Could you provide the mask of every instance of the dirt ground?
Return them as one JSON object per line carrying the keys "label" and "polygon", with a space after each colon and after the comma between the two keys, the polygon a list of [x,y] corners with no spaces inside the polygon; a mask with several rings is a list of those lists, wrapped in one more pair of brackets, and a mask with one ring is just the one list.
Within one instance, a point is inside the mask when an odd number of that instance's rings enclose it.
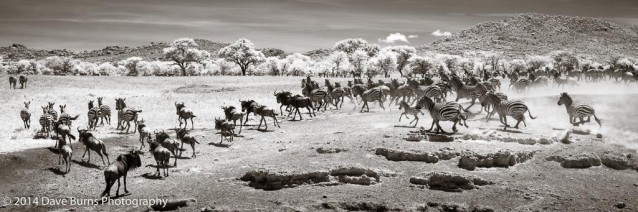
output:
{"label": "dirt ground", "polygon": [[[1,97],[8,100],[5,108],[11,115],[0,118],[7,126],[1,131],[0,158],[0,195],[11,198],[20,197],[59,199],[95,199],[104,190],[103,165],[94,152],[90,163],[81,159],[85,146],[73,142],[73,160],[70,173],[59,172],[57,164],[57,150],[52,149],[54,140],[31,138],[40,127],[36,119],[42,114],[40,106],[49,101],[67,105],[72,114],[81,114],[74,126],[86,126],[87,101],[102,96],[114,110],[115,98],[126,97],[128,105],[144,110],[141,115],[151,130],[166,130],[175,139],[173,128],[177,125],[174,102],[183,101],[196,113],[194,134],[200,143],[196,147],[197,158],[191,158],[190,146],[177,161],[177,167],[169,167],[169,177],[155,177],[154,160],[147,147],[143,148],[142,167],[129,172],[127,188],[131,193],[115,199],[144,199],[193,200],[180,210],[193,211],[205,208],[214,210],[267,211],[364,210],[370,211],[397,210],[438,210],[553,211],[638,211],[638,175],[631,163],[636,161],[638,95],[632,93],[636,88],[622,85],[605,85],[608,94],[590,86],[562,89],[557,88],[536,90],[525,94],[510,94],[514,98],[524,97],[536,119],[527,119],[528,127],[504,132],[496,119],[485,123],[484,113],[471,116],[468,121],[469,128],[460,127],[453,142],[407,141],[408,133],[419,129],[404,127],[411,120],[398,122],[400,112],[396,105],[385,110],[373,105],[370,113],[359,113],[360,108],[347,101],[342,109],[319,112],[317,117],[311,118],[305,113],[303,121],[289,121],[279,115],[281,128],[274,127],[269,119],[267,132],[255,130],[259,120],[251,114],[248,124],[234,142],[219,144],[220,136],[213,128],[214,117],[222,117],[221,105],[239,105],[238,99],[252,99],[272,107],[278,106],[271,92],[286,89],[300,94],[300,78],[242,77],[165,78],[91,77],[55,77],[33,76],[27,90],[2,90]],[[597,124],[588,123],[585,128],[571,128],[563,107],[557,106],[558,92],[563,90],[570,92],[583,103],[592,104],[603,121],[603,127],[599,132]],[[412,177],[434,172],[441,172],[481,178],[492,183],[457,192],[438,190],[411,182]],[[530,153],[534,156],[508,167],[477,168],[469,171],[458,166],[462,157],[469,154],[482,155],[495,154],[500,150],[515,153]],[[115,120],[109,125],[99,126],[94,134],[106,143],[111,163],[120,154],[140,146],[137,133],[122,133],[116,130]],[[18,205],[11,204],[0,208],[4,211],[95,210],[146,211],[148,206],[88,205]],[[394,161],[377,154],[379,149],[408,153],[435,153],[443,151],[454,153],[454,157],[433,162],[415,161]],[[283,184],[283,188],[272,190],[258,189],[259,182],[247,182],[245,175],[261,170],[262,178],[279,179],[287,177],[296,183],[274,182]],[[31,99],[32,128],[24,131],[18,115],[23,102]],[[585,162],[602,159],[588,168],[571,166],[566,162],[556,162],[556,156],[567,158],[583,155],[595,155],[585,158]],[[610,155],[629,161],[628,169],[622,170],[611,169],[604,160]],[[572,133],[569,144],[558,141],[564,131],[571,129],[576,132],[590,130],[589,134]],[[425,110],[417,126],[429,127],[431,119]],[[367,173],[347,172],[345,177],[336,175],[340,167],[349,170],[357,169]],[[307,179],[323,173],[331,179],[320,182]],[[443,123],[444,129],[450,130],[451,124]],[[471,111],[479,112],[476,105]],[[115,195],[115,185],[110,194]],[[603,138],[595,138],[601,132]]]}

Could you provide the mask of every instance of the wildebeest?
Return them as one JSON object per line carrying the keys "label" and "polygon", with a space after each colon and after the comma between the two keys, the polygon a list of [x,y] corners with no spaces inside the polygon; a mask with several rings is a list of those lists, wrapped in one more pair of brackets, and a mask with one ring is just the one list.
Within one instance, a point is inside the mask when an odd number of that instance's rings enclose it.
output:
{"label": "wildebeest", "polygon": [[139,141],[141,144],[140,149],[145,146],[144,142],[144,138],[147,138],[150,134],[150,133],[147,128],[145,123],[144,118],[137,122],[139,123],[137,124],[139,135],[140,133]]}
{"label": "wildebeest", "polygon": [[11,88],[16,89],[17,79],[13,76],[9,76],[10,90]]}
{"label": "wildebeest", "polygon": [[305,97],[300,95],[296,95],[294,96],[289,96],[288,99],[291,105],[291,106],[295,108],[289,112],[288,117],[290,114],[290,112],[294,112],[293,119],[291,120],[295,120],[297,114],[299,114],[301,120],[303,119],[301,114],[299,110],[299,108],[303,108],[305,107],[308,111],[311,117],[314,115],[316,117],[315,110],[312,106],[312,102],[309,97]]}
{"label": "wildebeest", "polygon": [[133,150],[126,154],[119,155],[114,162],[107,167],[104,171],[104,175],[106,183],[106,187],[101,195],[102,197],[107,195],[110,196],[110,192],[111,188],[117,179],[118,187],[116,192],[116,196],[119,196],[120,177],[124,177],[124,192],[128,193],[126,185],[126,178],[129,171],[138,167],[142,165],[140,157],[140,150]]}
{"label": "wildebeest", "polygon": [[192,154],[191,158],[196,158],[195,147],[196,142],[198,145],[199,143],[195,138],[194,136],[190,135],[189,131],[185,129],[178,129],[176,133],[177,138],[182,142],[180,149],[182,150],[181,152],[180,150],[180,157],[182,153],[183,153],[183,147],[184,143],[189,144],[192,148],[193,153]]}
{"label": "wildebeest", "polygon": [[59,152],[59,156],[58,167],[64,160],[65,168],[65,173],[68,173],[70,170],[72,154],[72,149],[62,138],[58,137],[58,142],[59,144],[58,148]]}
{"label": "wildebeest", "polygon": [[177,156],[177,152],[182,150],[179,147],[179,146],[178,142],[173,139],[171,139],[169,135],[163,131],[159,131],[161,132],[155,132],[156,139],[162,146],[166,148],[172,153],[175,158],[174,166],[176,166]]}
{"label": "wildebeest", "polygon": [[233,121],[234,127],[236,127],[236,121],[239,120],[240,122],[240,128],[239,132],[240,134],[242,129],[243,123],[243,118],[245,114],[241,112],[240,112],[233,106],[229,106],[227,107],[222,107],[222,108],[224,112],[226,121]]}
{"label": "wildebeest", "polygon": [[[233,141],[234,131],[234,125],[222,119],[220,119],[216,117],[215,120],[215,129],[219,130],[221,131],[220,144],[222,143],[224,137],[226,137],[227,139],[230,143],[231,142]],[[230,139],[228,139],[227,137],[230,136]]]}
{"label": "wildebeest", "polygon": [[30,128],[30,121],[31,113],[29,112],[29,108],[31,101],[27,101],[29,102],[24,102],[25,108],[21,109],[20,114],[20,116],[23,122],[24,127],[26,128]]}
{"label": "wildebeest", "polygon": [[194,128],[193,118],[196,117],[193,113],[191,109],[187,108],[184,103],[184,102],[179,103],[175,102],[176,109],[176,113],[178,116],[178,120],[180,123],[180,128],[182,125],[182,120],[184,120],[184,128],[188,127],[187,126],[187,120],[190,119],[191,121],[191,126],[193,130]]}
{"label": "wildebeest", "polygon": [[170,151],[162,146],[158,142],[150,140],[148,140],[149,146],[149,151],[152,153],[157,165],[157,176],[161,175],[160,174],[160,167],[164,168],[165,172],[164,171],[164,176],[168,176],[168,169],[170,157]]}
{"label": "wildebeest", "polygon": [[246,124],[248,120],[249,114],[252,113],[255,115],[257,115],[254,110],[258,107],[260,106],[256,101],[252,100],[239,100],[240,103],[242,108],[242,113],[245,113],[246,118],[244,122],[244,124]]}
{"label": "wildebeest", "polygon": [[19,82],[21,86],[21,89],[25,89],[26,87],[26,86],[28,79],[25,75],[20,75],[19,78]]}
{"label": "wildebeest", "polygon": [[280,126],[277,121],[276,116],[277,115],[274,110],[275,109],[271,109],[266,106],[261,106],[255,109],[255,113],[261,116],[261,119],[257,129],[259,130],[262,122],[265,124],[265,130],[267,130],[267,122],[265,119],[265,117],[272,117],[270,118],[274,119],[274,125],[280,128]]}
{"label": "wildebeest", "polygon": [[[108,154],[106,151],[106,147],[103,141],[95,137],[92,133],[88,132],[88,129],[83,129],[81,130],[78,126],[77,130],[79,134],[78,139],[79,142],[84,144],[86,148],[86,149],[82,157],[82,160],[88,151],[88,158],[87,162],[90,162],[91,157],[90,155],[90,151],[94,151],[95,152],[100,156],[104,166],[106,164],[111,164],[109,159]],[[106,155],[107,163],[104,162],[104,160],[103,153],[105,157]]]}
{"label": "wildebeest", "polygon": [[[59,139],[61,137],[65,142],[66,144],[66,137],[70,138],[71,140],[75,140],[77,138],[69,132],[71,131],[69,127],[70,126],[65,125],[62,120],[58,120],[53,123],[53,129]],[[69,139],[69,146],[71,146],[71,150],[72,148],[72,146],[70,144],[71,142]],[[58,146],[57,142],[56,145],[57,146]]]}

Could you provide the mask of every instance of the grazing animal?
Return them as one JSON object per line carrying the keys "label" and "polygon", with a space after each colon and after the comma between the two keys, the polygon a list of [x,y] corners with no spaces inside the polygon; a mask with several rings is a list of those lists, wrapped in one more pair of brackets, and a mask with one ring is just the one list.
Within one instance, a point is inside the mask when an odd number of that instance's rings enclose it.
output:
{"label": "grazing animal", "polygon": [[66,105],[59,105],[60,109],[60,115],[59,120],[64,124],[70,127],[72,126],[72,121],[77,119],[79,116],[79,114],[73,117],[68,114],[65,110],[66,110]]}
{"label": "grazing animal", "polygon": [[527,106],[521,101],[512,101],[504,100],[499,97],[493,93],[487,93],[486,96],[488,102],[491,102],[495,112],[499,114],[499,120],[505,125],[504,130],[510,127],[507,123],[507,116],[511,116],[518,121],[514,127],[514,128],[518,129],[518,125],[522,122],[526,127],[525,118],[525,112],[528,112],[528,114],[531,119],[536,119],[531,114],[531,112]]}
{"label": "grazing animal", "polygon": [[9,78],[10,88],[11,90],[11,88],[16,89],[17,80],[14,76],[10,76]]}
{"label": "grazing animal", "polygon": [[[399,98],[402,98],[401,101],[406,101],[407,98],[408,103],[414,95],[414,90],[409,84],[406,84],[402,85],[398,85],[396,89],[394,91],[394,95],[392,95],[389,105],[389,107],[396,98],[396,104],[399,104]],[[392,81],[395,82],[395,80]]]}
{"label": "grazing animal", "polygon": [[[431,132],[435,124],[437,125],[436,133],[441,132],[446,133],[442,128],[439,123],[441,121],[451,121],[454,123],[452,128],[454,132],[458,131],[456,127],[457,123],[458,123],[462,126],[468,127],[466,122],[467,118],[462,112],[464,110],[457,102],[435,103],[430,97],[422,97],[416,104],[424,109],[428,110],[433,120],[430,130],[426,130],[426,132]],[[464,123],[459,123],[462,121]]]}
{"label": "grazing animal", "polygon": [[439,86],[435,85],[432,85],[428,86],[418,86],[415,91],[416,95],[416,97],[415,101],[419,99],[424,96],[430,97],[438,102],[443,102],[444,100],[444,94],[442,90]]}
{"label": "grazing animal", "polygon": [[361,86],[353,86],[353,92],[354,90],[355,97],[359,95],[364,103],[360,111],[361,113],[365,107],[369,113],[369,109],[368,102],[371,102],[378,101],[381,107],[385,110],[385,108],[383,104],[384,98],[383,90],[381,88],[377,87],[367,90],[364,91],[364,88]]}
{"label": "grazing animal", "polygon": [[147,128],[144,119],[141,119],[138,123],[137,125],[139,134],[140,134],[139,141],[141,144],[140,149],[145,146],[144,142],[144,138],[148,138],[149,135],[150,137],[150,132]]}
{"label": "grazing animal", "polygon": [[467,110],[475,104],[476,99],[477,99],[486,92],[487,92],[487,90],[484,85],[480,84],[476,84],[475,86],[468,86],[462,83],[462,81],[456,76],[452,76],[452,77],[448,83],[451,88],[457,93],[456,102],[462,98],[469,99],[471,100],[471,104],[463,110]]}
{"label": "grazing animal", "polygon": [[514,91],[519,92],[524,92],[528,87],[531,83],[530,80],[526,79],[519,79],[515,81],[512,79],[510,86],[511,88],[513,85]]}
{"label": "grazing animal", "polygon": [[415,122],[413,126],[414,128],[418,123],[418,119],[419,121],[418,115],[420,112],[423,116],[424,114],[419,106],[413,107],[415,108],[410,107],[408,103],[404,101],[402,101],[401,100],[399,110],[403,109],[405,111],[400,115],[399,122],[400,122],[402,117],[405,115],[406,119],[409,119],[408,114],[411,115],[413,115],[415,119],[414,120],[410,122],[410,124],[414,122]]}
{"label": "grazing animal", "polygon": [[182,120],[184,120],[184,130],[187,126],[187,120],[190,119],[191,121],[191,128],[194,129],[194,127],[193,118],[196,117],[193,113],[191,109],[187,108],[184,103],[184,102],[179,103],[175,102],[176,109],[176,113],[178,116],[178,120],[180,123],[180,128],[182,125]]}
{"label": "grazing animal", "polygon": [[25,75],[20,75],[19,78],[19,82],[21,86],[21,89],[25,89],[26,87],[26,86],[28,79]]}
{"label": "grazing animal", "polygon": [[51,126],[53,122],[53,120],[52,116],[48,113],[47,114],[48,108],[49,107],[43,106],[42,107],[43,111],[43,115],[40,116],[39,122],[42,127],[41,133],[42,131],[42,133],[46,132],[48,137],[51,130]]}
{"label": "grazing animal", "polygon": [[[88,132],[88,129],[83,129],[81,130],[78,126],[77,130],[79,134],[78,139],[79,142],[85,145],[85,151],[82,157],[83,160],[88,151],[88,158],[87,162],[90,162],[91,157],[90,154],[90,150],[96,152],[100,157],[103,163],[103,165],[110,164],[110,160],[109,159],[108,154],[106,151],[106,147],[103,141],[95,137],[92,133]],[[104,161],[104,156],[106,156],[107,162],[106,164]]]}
{"label": "grazing animal", "polygon": [[327,89],[329,96],[330,102],[338,109],[342,106],[344,98],[344,94],[345,92],[343,88],[339,87],[335,87],[331,84],[327,82],[326,85],[327,85]]}
{"label": "grazing animal", "polygon": [[[486,122],[489,121],[490,117],[495,113],[492,107],[493,103],[489,101],[491,101],[492,100],[487,98],[486,99],[487,95],[481,95],[483,96],[479,97],[479,100],[484,111],[487,112],[486,118]],[[501,92],[494,92],[494,94],[498,96],[501,100],[508,100],[508,96],[505,94]]]}
{"label": "grazing animal", "polygon": [[148,140],[150,152],[152,153],[157,165],[157,174],[155,175],[159,176],[160,174],[160,167],[164,169],[164,176],[169,176],[168,172],[168,168],[170,159],[170,156],[171,152],[167,149],[159,144],[158,142]]}
{"label": "grazing animal", "polygon": [[98,97],[98,105],[100,113],[99,112],[100,124],[102,125],[104,124],[104,120],[106,120],[108,125],[110,125],[111,115],[111,110],[109,106],[107,105],[103,105],[103,97]]}
{"label": "grazing animal", "polygon": [[[272,94],[276,97],[277,103],[280,103],[280,114],[283,114],[282,107],[285,106],[286,106],[286,111],[289,112],[290,112],[289,107],[290,109],[290,103],[288,97],[292,95],[290,92],[284,91],[280,91],[282,92],[275,92]],[[228,115],[226,118],[228,119]]]}
{"label": "grazing animal", "polygon": [[98,120],[101,115],[100,113],[100,109],[99,108],[94,106],[94,101],[92,100],[90,100],[88,104],[88,108],[89,110],[87,113],[89,129],[95,129],[97,125]]}
{"label": "grazing animal", "polygon": [[135,108],[127,107],[125,102],[126,98],[116,98],[116,110],[118,110],[118,124],[117,129],[125,130],[124,129],[124,123],[125,121],[127,126],[126,129],[128,134],[130,127],[130,122],[133,121],[135,125],[133,134],[134,132],[135,134],[137,127],[137,123],[138,113],[142,113],[142,110],[136,110]]}
{"label": "grazing animal", "polygon": [[301,114],[299,110],[299,108],[305,108],[307,109],[310,116],[310,117],[315,116],[316,116],[314,107],[313,109],[312,106],[312,102],[309,97],[304,97],[300,95],[297,95],[293,96],[288,96],[287,98],[293,108],[294,106],[294,111],[292,110],[289,112],[288,117],[290,114],[290,112],[294,113],[292,121],[293,120],[295,120],[297,114],[299,114],[301,120],[303,119]]}
{"label": "grazing animal", "polygon": [[[231,142],[233,141],[234,131],[234,125],[222,119],[220,119],[216,117],[215,120],[215,129],[220,130],[221,137],[220,138],[220,145],[225,137],[227,140],[227,141]],[[230,136],[230,139],[227,138]]]}
{"label": "grazing animal", "polygon": [[[71,130],[69,126],[66,125],[60,120],[53,122],[53,129],[59,139],[60,136],[66,143],[66,139],[67,137],[72,140],[75,140],[76,138],[75,136],[71,134]],[[69,143],[71,142],[69,139]]]}
{"label": "grazing animal", "polygon": [[[587,105],[580,105],[574,104],[573,100],[568,94],[564,92],[565,93],[561,93],[559,100],[557,103],[559,106],[564,104],[570,119],[570,123],[574,125],[574,126],[578,126],[587,122],[591,122],[591,116],[594,116],[595,121],[599,124],[600,128],[602,126],[600,121],[595,114],[595,110],[591,106]],[[576,118],[580,120],[580,122],[576,122]],[[586,116],[587,120],[583,120]]]}
{"label": "grazing animal", "polygon": [[280,128],[280,126],[276,118],[276,115],[278,115],[274,110],[274,109],[267,108],[267,106],[261,106],[257,108],[256,107],[255,112],[256,114],[261,116],[260,124],[259,124],[257,129],[259,130],[262,122],[265,124],[265,130],[267,130],[267,122],[265,119],[265,117],[270,117],[274,119],[274,125]]}
{"label": "grazing animal", "polygon": [[[230,106],[226,107],[222,107],[223,110],[225,115],[225,120],[228,121],[233,121],[234,127],[236,127],[236,121],[239,120],[240,122],[240,128],[239,133],[241,133],[242,127],[244,123],[243,122],[243,118],[245,114],[240,112],[233,106]],[[279,103],[279,98],[278,101]]]}
{"label": "grazing animal", "polygon": [[326,110],[328,102],[330,101],[330,96],[328,92],[325,89],[321,88],[316,88],[313,86],[309,84],[308,84],[303,88],[302,93],[303,95],[309,97],[312,101],[314,105],[313,107],[317,110],[319,110],[323,105],[324,107],[324,111]]}
{"label": "grazing animal", "polygon": [[173,139],[170,138],[168,134],[163,131],[159,132],[155,132],[156,139],[162,146],[166,148],[172,153],[175,158],[174,165],[176,168],[177,156],[177,152],[182,150],[179,147],[179,143]]}
{"label": "grazing animal", "polygon": [[56,110],[54,108],[55,102],[48,102],[48,109],[47,113],[51,114],[52,117],[54,121],[58,120],[58,114]]}
{"label": "grazing animal", "polygon": [[68,173],[70,170],[72,154],[73,151],[69,144],[68,146],[65,141],[62,138],[58,138],[58,143],[60,143],[59,148],[58,146],[59,153],[59,157],[58,166],[62,164],[63,161],[65,165],[65,173]]}
{"label": "grazing animal", "polygon": [[21,109],[20,114],[20,116],[23,122],[24,127],[26,128],[30,128],[30,120],[31,114],[29,111],[30,101],[26,102],[24,102],[24,104],[25,108]]}
{"label": "grazing animal", "polygon": [[242,108],[242,113],[246,113],[246,118],[244,122],[245,125],[247,123],[249,114],[252,113],[256,116],[257,115],[254,110],[258,107],[260,106],[256,101],[252,100],[239,100],[240,103]]}
{"label": "grazing animal", "polygon": [[492,86],[492,90],[496,90],[498,87],[498,90],[501,90],[501,81],[498,79],[494,78],[490,78],[488,81],[490,82]]}
{"label": "grazing animal", "polygon": [[176,133],[177,137],[181,142],[181,146],[180,149],[182,149],[182,151],[180,151],[180,157],[183,152],[183,148],[184,143],[188,144],[191,146],[192,150],[192,154],[191,158],[196,158],[195,147],[196,142],[198,145],[199,143],[195,138],[194,136],[190,135],[190,133],[188,130],[184,129],[178,129]]}
{"label": "grazing animal", "polygon": [[119,196],[120,178],[123,177],[124,181],[124,192],[129,193],[126,186],[126,178],[129,171],[138,167],[142,165],[140,157],[140,150],[136,150],[130,152],[126,154],[119,155],[114,162],[107,167],[104,171],[104,175],[106,183],[106,187],[101,196],[110,196],[110,192],[111,188],[117,180],[118,186],[116,193],[116,196]]}

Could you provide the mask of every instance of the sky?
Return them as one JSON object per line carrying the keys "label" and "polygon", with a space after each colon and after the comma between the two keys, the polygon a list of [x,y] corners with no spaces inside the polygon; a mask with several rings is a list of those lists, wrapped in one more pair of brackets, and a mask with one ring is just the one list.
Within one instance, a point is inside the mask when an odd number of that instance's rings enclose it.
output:
{"label": "sky", "polygon": [[181,37],[199,38],[230,43],[240,38],[248,38],[259,48],[278,48],[293,52],[303,52],[319,48],[332,48],[337,41],[347,38],[359,37],[381,45],[426,45],[437,39],[489,20],[500,20],[519,13],[532,12],[554,15],[587,16],[609,20],[617,23],[638,25],[638,0],[346,0],[0,0],[0,46],[8,46],[14,43],[23,44],[30,48],[43,49],[68,49],[76,51],[100,49],[112,45],[138,46],[158,42],[168,42]]}

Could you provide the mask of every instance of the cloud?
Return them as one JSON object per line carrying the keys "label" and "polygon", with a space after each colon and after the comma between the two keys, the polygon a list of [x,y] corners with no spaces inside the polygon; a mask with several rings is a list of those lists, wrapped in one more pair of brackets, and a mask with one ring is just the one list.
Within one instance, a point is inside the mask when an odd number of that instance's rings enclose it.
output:
{"label": "cloud", "polygon": [[409,43],[408,39],[409,38],[404,35],[400,33],[391,33],[384,39],[379,39],[379,42],[388,43],[394,43],[398,41],[404,42],[405,43]]}
{"label": "cloud", "polygon": [[408,35],[407,37],[410,39],[417,38],[420,36],[416,35]]}
{"label": "cloud", "polygon": [[443,32],[441,30],[437,30],[433,32],[432,31],[432,35],[437,37],[446,36],[451,36],[452,34],[452,33],[447,31]]}

